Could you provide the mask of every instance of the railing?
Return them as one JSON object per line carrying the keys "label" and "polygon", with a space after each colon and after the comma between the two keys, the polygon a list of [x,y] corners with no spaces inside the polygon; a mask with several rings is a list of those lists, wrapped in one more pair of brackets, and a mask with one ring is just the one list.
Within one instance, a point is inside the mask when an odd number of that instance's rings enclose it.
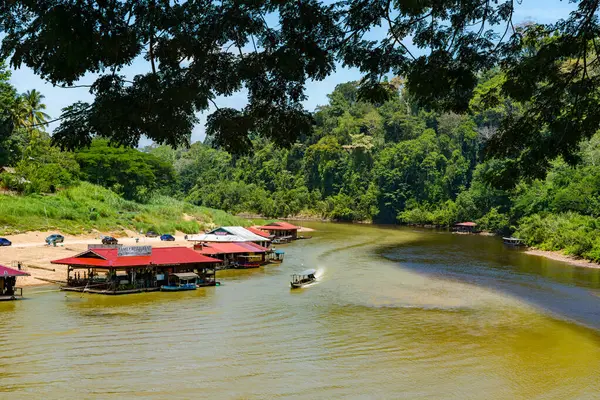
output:
{"label": "railing", "polygon": [[14,290],[14,294],[12,294],[16,297],[22,297],[23,295],[23,288],[19,287],[14,287],[13,290]]}

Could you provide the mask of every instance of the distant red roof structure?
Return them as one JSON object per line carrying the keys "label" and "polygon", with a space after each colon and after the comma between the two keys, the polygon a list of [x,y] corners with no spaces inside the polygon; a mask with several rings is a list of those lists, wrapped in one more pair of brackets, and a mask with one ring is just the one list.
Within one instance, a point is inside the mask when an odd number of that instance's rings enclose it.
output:
{"label": "distant red roof structure", "polygon": [[30,274],[19,270],[0,265],[0,278],[5,277],[30,276]]}
{"label": "distant red roof structure", "polygon": [[474,227],[478,225],[474,222],[461,222],[463,223],[459,223],[455,224],[455,226],[472,227]]}
{"label": "distant red roof structure", "polygon": [[246,229],[253,233],[262,237],[269,238],[270,238],[271,235],[268,233],[262,230],[257,227],[247,227]]}
{"label": "distant red roof structure", "polygon": [[267,230],[297,230],[301,228],[290,223],[277,221],[275,222],[269,223],[269,224],[258,227],[258,229]]}
{"label": "distant red roof structure", "polygon": [[52,264],[59,264],[77,266],[86,266],[111,269],[115,268],[136,267],[150,265],[163,266],[193,264],[210,263],[219,263],[222,261],[215,258],[208,257],[193,250],[194,249],[183,247],[162,247],[158,248],[153,248],[150,255],[122,256],[118,257],[118,249],[106,248],[91,249],[72,257],[51,261]]}

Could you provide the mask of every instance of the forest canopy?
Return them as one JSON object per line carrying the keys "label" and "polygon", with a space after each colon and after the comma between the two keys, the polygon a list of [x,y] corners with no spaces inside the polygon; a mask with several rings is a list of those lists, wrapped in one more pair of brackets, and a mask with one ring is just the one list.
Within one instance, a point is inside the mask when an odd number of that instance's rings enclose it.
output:
{"label": "forest canopy", "polygon": [[[249,149],[256,135],[286,148],[313,131],[314,117],[302,107],[307,81],[326,79],[339,64],[359,68],[363,76],[356,95],[377,105],[388,101],[393,93],[385,76],[402,76],[415,103],[424,110],[464,114],[476,97],[490,108],[508,100],[523,105],[520,113],[505,113],[487,147],[487,158],[505,159],[503,176],[542,176],[557,156],[575,164],[580,141],[592,137],[600,123],[598,59],[597,43],[599,34],[598,7],[600,0],[574,0],[575,9],[567,18],[548,24],[514,24],[513,15],[520,2],[513,0],[365,0],[331,1],[303,0],[217,1],[123,0],[90,2],[14,0],[0,3],[1,58],[8,58],[12,67],[27,66],[52,84],[72,88],[85,73],[98,74],[89,90],[94,96],[92,103],[78,102],[65,109],[52,141],[67,149],[89,145],[95,136],[133,147],[144,134],[156,143],[176,146],[189,144],[191,129],[198,122],[197,113],[216,106],[205,127],[214,145],[236,154]],[[228,96],[243,89],[247,91],[248,104],[241,109],[219,108],[215,101],[218,96]],[[475,92],[482,74],[499,67],[503,75],[498,84],[483,93]],[[128,77],[121,73],[122,69],[140,58],[147,62],[147,72]],[[410,39],[421,52],[413,54],[404,43]],[[382,27],[380,37],[370,38],[375,27]]]}

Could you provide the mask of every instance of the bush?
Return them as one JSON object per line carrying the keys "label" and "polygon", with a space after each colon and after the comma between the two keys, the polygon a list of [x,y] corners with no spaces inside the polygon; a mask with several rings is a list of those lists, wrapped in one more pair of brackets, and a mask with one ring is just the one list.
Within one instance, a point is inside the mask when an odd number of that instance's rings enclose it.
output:
{"label": "bush", "polygon": [[508,216],[499,212],[498,208],[494,207],[485,215],[477,221],[480,228],[494,233],[501,234],[505,234],[510,231],[510,225]]}
{"label": "bush", "polygon": [[538,214],[523,218],[520,222],[520,227],[516,234],[521,238],[529,245],[537,247],[544,250],[563,250],[566,254],[589,259],[596,261],[600,261],[600,241],[597,239],[600,234],[600,224],[596,218],[582,215],[572,212],[542,215]]}

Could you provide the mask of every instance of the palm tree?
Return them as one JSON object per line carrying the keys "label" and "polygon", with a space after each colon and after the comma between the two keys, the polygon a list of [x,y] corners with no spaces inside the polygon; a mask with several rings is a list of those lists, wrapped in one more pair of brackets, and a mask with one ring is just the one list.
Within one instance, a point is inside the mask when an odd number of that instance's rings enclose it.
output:
{"label": "palm tree", "polygon": [[12,105],[11,113],[13,117],[13,122],[15,127],[26,127],[28,124],[28,117],[27,119],[28,112],[28,108],[25,101],[23,96],[17,96],[14,101]]}
{"label": "palm tree", "polygon": [[21,96],[23,100],[25,109],[26,110],[25,117],[26,126],[30,127],[35,126],[41,125],[47,122],[50,116],[44,112],[46,105],[41,101],[46,97],[35,89],[28,91]]}

